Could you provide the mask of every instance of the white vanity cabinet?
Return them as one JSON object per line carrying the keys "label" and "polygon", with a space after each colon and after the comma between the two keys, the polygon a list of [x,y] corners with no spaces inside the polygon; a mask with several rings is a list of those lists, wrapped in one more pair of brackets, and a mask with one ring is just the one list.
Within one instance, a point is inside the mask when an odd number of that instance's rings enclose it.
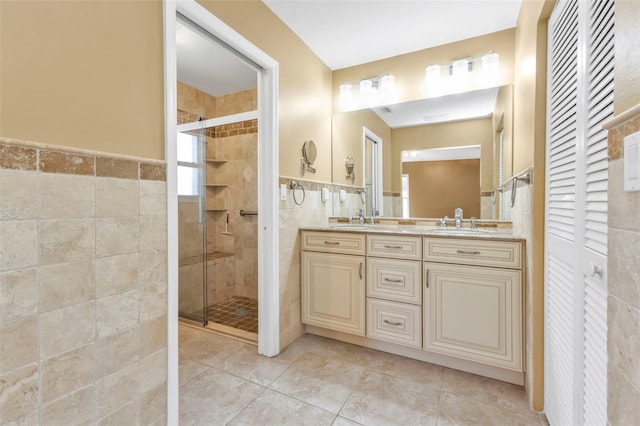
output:
{"label": "white vanity cabinet", "polygon": [[432,238],[424,238],[424,345],[425,350],[516,371],[523,371],[522,349],[523,343],[522,318],[523,304],[521,243],[516,241],[476,240]]}
{"label": "white vanity cabinet", "polygon": [[417,348],[422,348],[422,307],[421,274],[422,237],[367,235],[367,271],[366,275],[367,291],[367,317],[366,337]]}
{"label": "white vanity cabinet", "polygon": [[301,291],[302,301],[302,323],[360,336],[365,336],[365,236],[361,234],[330,232],[306,232],[302,232],[302,251],[301,255],[302,285]]}

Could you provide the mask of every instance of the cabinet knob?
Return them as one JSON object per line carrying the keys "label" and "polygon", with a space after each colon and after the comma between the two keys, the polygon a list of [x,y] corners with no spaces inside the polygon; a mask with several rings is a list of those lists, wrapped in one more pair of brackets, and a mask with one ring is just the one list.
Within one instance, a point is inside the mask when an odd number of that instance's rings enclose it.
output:
{"label": "cabinet knob", "polygon": [[603,276],[603,272],[604,274],[603,268],[600,266],[596,266],[593,262],[589,262],[589,272],[592,277],[599,276],[601,279]]}

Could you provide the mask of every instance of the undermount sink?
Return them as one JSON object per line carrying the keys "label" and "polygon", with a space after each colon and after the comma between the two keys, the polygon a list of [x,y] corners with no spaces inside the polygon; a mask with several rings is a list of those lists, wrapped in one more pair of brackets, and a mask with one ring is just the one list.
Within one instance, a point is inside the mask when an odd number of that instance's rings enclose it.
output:
{"label": "undermount sink", "polygon": [[431,233],[439,234],[454,235],[470,235],[487,234],[491,234],[497,232],[493,229],[471,228],[457,228],[449,227],[447,228],[441,228],[430,230]]}
{"label": "undermount sink", "polygon": [[335,224],[329,225],[333,228],[348,229],[356,229],[371,228],[375,228],[376,226],[377,225],[367,224],[359,224],[356,223],[352,224]]}

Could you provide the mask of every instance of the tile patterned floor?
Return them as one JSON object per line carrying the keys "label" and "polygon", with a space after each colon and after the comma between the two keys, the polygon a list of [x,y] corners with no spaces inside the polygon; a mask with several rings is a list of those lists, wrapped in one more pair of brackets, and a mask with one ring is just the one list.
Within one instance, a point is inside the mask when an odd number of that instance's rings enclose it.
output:
{"label": "tile patterned floor", "polygon": [[208,307],[208,317],[209,321],[238,329],[252,333],[258,333],[258,305],[257,300],[251,298],[238,296],[234,296],[230,298],[215,304]]}
{"label": "tile patterned floor", "polygon": [[523,389],[517,386],[377,351],[311,335],[304,335],[275,358],[259,357],[255,346],[180,324],[179,350],[180,356],[180,425],[329,425],[338,426],[369,425],[545,425],[543,417],[529,409]]}

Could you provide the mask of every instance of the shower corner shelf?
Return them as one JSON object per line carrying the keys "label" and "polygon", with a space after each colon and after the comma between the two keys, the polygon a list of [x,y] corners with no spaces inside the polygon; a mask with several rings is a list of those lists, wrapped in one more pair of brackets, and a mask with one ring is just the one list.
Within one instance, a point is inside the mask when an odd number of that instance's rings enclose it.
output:
{"label": "shower corner shelf", "polygon": [[206,187],[217,188],[224,188],[229,186],[229,184],[225,184],[213,183],[210,184],[208,183],[207,182]]}
{"label": "shower corner shelf", "polygon": [[220,159],[207,158],[206,161],[206,162],[210,163],[219,164],[223,164],[227,162],[228,162],[228,160]]}
{"label": "shower corner shelf", "polygon": [[229,210],[230,209],[224,208],[206,208],[205,211],[212,212],[225,212]]}

